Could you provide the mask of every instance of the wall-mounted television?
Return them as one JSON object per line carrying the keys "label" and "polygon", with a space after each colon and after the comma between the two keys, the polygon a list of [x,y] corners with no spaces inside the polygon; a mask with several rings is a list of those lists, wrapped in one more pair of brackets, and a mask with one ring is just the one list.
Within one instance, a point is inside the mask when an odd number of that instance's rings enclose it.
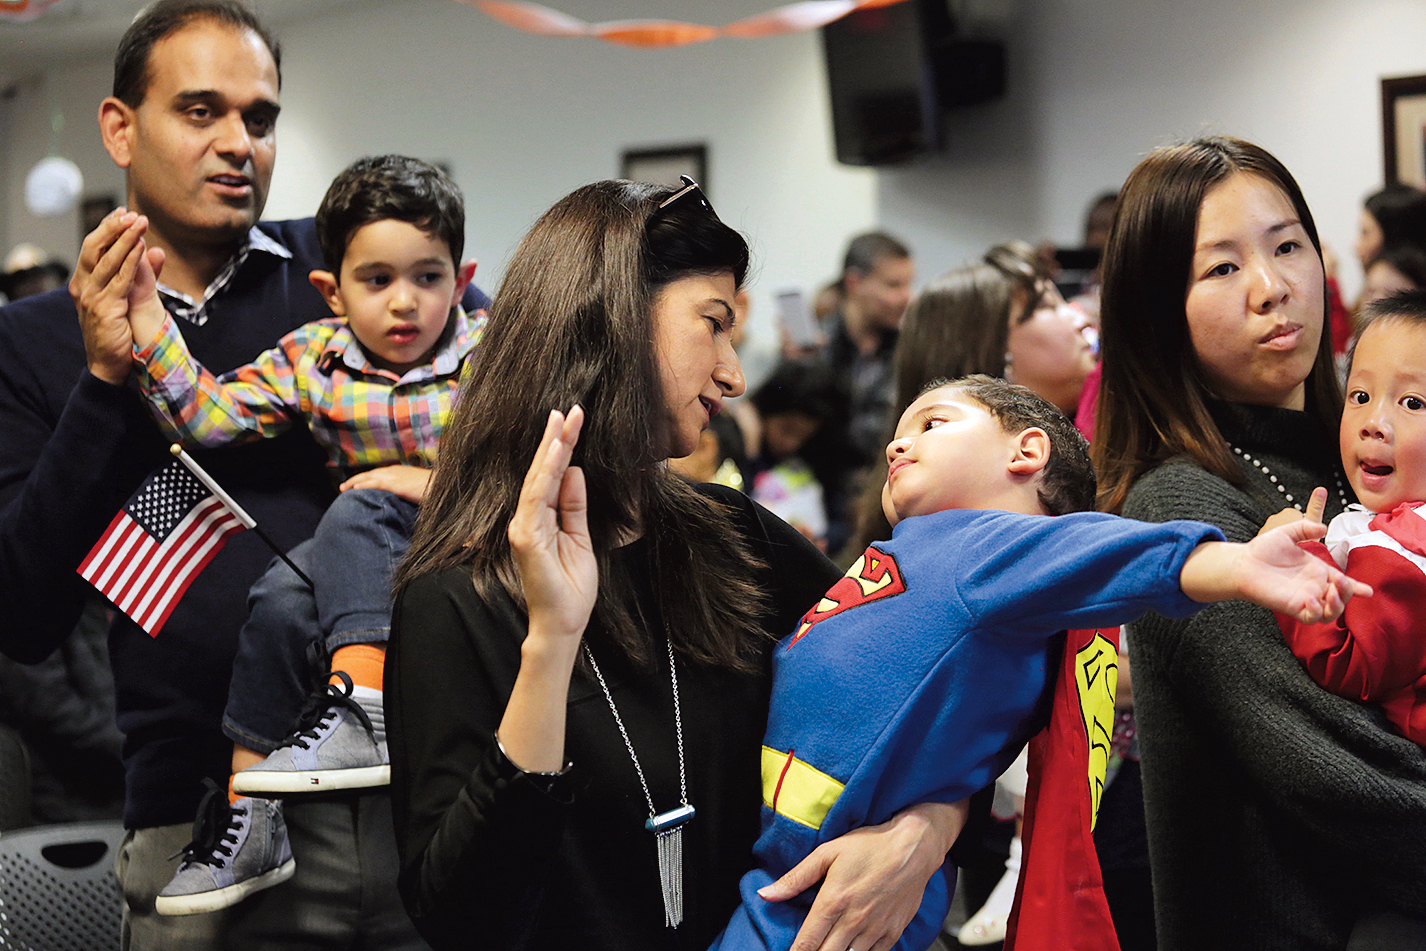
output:
{"label": "wall-mounted television", "polygon": [[891,5],[858,10],[822,28],[837,158],[846,165],[892,165],[941,147],[944,112],[947,107],[974,104],[1003,94],[1005,79],[1004,46],[996,41],[959,39],[945,0],[905,0]]}

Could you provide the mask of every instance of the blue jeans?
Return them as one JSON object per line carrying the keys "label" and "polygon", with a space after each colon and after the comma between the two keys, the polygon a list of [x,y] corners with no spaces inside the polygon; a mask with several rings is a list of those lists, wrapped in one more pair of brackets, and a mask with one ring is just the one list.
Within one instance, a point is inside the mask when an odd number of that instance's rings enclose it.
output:
{"label": "blue jeans", "polygon": [[406,551],[418,509],[415,504],[382,490],[358,489],[340,494],[324,515],[313,538],[293,549],[288,556],[314,582],[312,590],[279,558],[249,591],[249,618],[241,630],[223,725],[228,738],[252,750],[269,754],[289,735],[305,700],[327,671],[312,672],[312,652],[361,643],[384,643],[389,637],[391,605],[390,585],[394,569]]}

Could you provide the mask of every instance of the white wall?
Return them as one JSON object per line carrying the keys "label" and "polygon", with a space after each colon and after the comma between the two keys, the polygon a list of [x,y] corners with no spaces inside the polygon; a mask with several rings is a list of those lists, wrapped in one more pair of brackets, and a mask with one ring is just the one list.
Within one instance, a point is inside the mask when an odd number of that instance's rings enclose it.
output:
{"label": "white wall", "polygon": [[1361,198],[1382,184],[1380,77],[1426,73],[1426,3],[1416,0],[1192,0],[1158,3],[1141,0],[1033,0],[1010,30],[1012,93],[1002,102],[950,116],[947,155],[879,175],[878,217],[901,232],[921,253],[923,279],[979,253],[988,243],[1015,237],[1078,243],[1084,212],[1093,195],[1116,187],[1144,154],[1156,146],[1206,133],[1232,134],[1261,143],[1285,162],[1304,189],[1324,240],[1337,252],[1349,301],[1361,281],[1351,250]]}
{"label": "white wall", "polygon": [[[1209,130],[1255,138],[1282,157],[1303,183],[1325,239],[1349,259],[1358,202],[1381,181],[1379,77],[1426,73],[1426,4],[1418,0],[1182,0],[968,0],[956,5],[973,23],[1009,39],[1011,92],[1007,99],[950,114],[945,154],[878,172],[837,166],[832,158],[820,44],[816,33],[759,41],[724,40],[676,50],[636,51],[591,40],[541,39],[503,27],[472,8],[448,0],[385,0],[282,26],[286,68],[280,154],[269,215],[310,215],[331,176],[356,155],[390,150],[449,161],[468,196],[468,251],[482,261],[481,280],[491,288],[518,236],[551,201],[583,181],[616,174],[621,149],[706,140],[710,149],[710,193],[721,215],[752,236],[759,263],[753,331],[765,354],[772,338],[770,293],[786,284],[809,288],[832,276],[848,235],[880,225],[906,238],[918,254],[922,281],[1006,238],[1076,240],[1089,197],[1118,183],[1143,153],[1158,144]],[[54,105],[66,115],[59,149],[84,167],[90,192],[122,190],[99,143],[92,116],[110,81],[108,60],[74,65],[22,86],[10,106],[9,162],[0,162],[0,250],[37,235],[61,254],[77,251],[77,225],[67,220],[34,222],[21,210],[23,174],[48,150]],[[626,0],[614,11],[602,0],[555,0],[550,5],[582,16],[656,14],[710,23],[776,5],[772,0],[737,0],[736,9],[694,0]],[[1359,281],[1354,261],[1342,262],[1349,292]]]}
{"label": "white wall", "polygon": [[55,217],[35,217],[24,205],[24,180],[37,161],[51,154],[66,156],[80,166],[85,178],[84,195],[114,195],[121,203],[124,199],[123,177],[104,151],[97,127],[98,104],[111,86],[112,60],[79,63],[17,84],[6,106],[5,155],[0,165],[5,184],[0,189],[0,259],[21,240],[36,243],[71,265],[77,257],[81,236],[78,209]]}
{"label": "white wall", "polygon": [[[331,176],[359,154],[399,151],[450,163],[467,196],[468,252],[482,263],[476,279],[491,291],[513,246],[539,213],[580,183],[618,175],[621,150],[705,141],[709,149],[708,192],[721,217],[752,237],[756,264],[751,372],[766,364],[775,345],[770,292],[786,285],[809,287],[832,276],[847,235],[875,223],[874,173],[836,165],[832,157],[819,37],[813,33],[756,42],[729,40],[672,50],[633,50],[590,40],[539,38],[512,30],[459,3],[406,0],[362,10],[358,15],[289,26],[282,31],[285,67],[279,160],[268,212],[275,217],[312,213]],[[683,14],[693,19],[707,18],[707,6],[691,5]]]}

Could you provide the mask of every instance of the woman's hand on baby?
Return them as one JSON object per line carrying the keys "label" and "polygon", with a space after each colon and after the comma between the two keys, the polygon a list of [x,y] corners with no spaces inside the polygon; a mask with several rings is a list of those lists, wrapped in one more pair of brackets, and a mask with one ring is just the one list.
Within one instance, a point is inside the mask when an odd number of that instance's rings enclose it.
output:
{"label": "woman's hand on baby", "polygon": [[1280,526],[1305,519],[1310,522],[1323,522],[1327,497],[1326,487],[1317,487],[1310,496],[1305,512],[1290,506],[1269,517],[1257,534],[1261,535]]}
{"label": "woman's hand on baby", "polygon": [[1327,528],[1318,521],[1302,518],[1277,527],[1258,536],[1240,549],[1237,568],[1231,572],[1238,588],[1238,595],[1275,611],[1292,616],[1305,623],[1318,623],[1336,620],[1352,597],[1372,595],[1372,588],[1346,575],[1336,566],[1300,547],[1301,542],[1320,538]]}
{"label": "woman's hand on baby", "polygon": [[403,465],[387,465],[359,473],[343,482],[339,487],[340,491],[368,488],[386,491],[417,504],[423,502],[431,477],[431,470],[420,467]]}
{"label": "woman's hand on baby", "polygon": [[598,587],[597,566],[588,530],[586,490],[582,470],[569,464],[584,420],[584,410],[576,404],[567,415],[552,410],[539,447],[524,480],[516,511],[508,527],[508,536],[520,576],[529,615],[531,636],[537,632],[576,637],[581,636],[592,611]]}
{"label": "woman's hand on baby", "polygon": [[759,896],[768,901],[786,901],[822,881],[822,885],[790,951],[886,951],[894,945],[919,908],[928,879],[941,865],[967,819],[968,803],[964,800],[954,804],[924,803],[907,808],[882,825],[858,828],[822,845],[782,877],[759,891]]}

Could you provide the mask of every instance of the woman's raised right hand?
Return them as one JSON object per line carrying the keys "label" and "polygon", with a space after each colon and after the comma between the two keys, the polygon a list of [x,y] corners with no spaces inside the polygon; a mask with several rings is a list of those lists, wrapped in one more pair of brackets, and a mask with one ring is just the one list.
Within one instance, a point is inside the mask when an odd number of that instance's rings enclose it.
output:
{"label": "woman's raised right hand", "polygon": [[585,414],[577,404],[566,414],[552,410],[538,450],[523,482],[518,506],[506,532],[520,575],[530,621],[531,636],[581,637],[595,604],[598,582],[597,565],[588,529],[586,488],[581,468],[569,466]]}

